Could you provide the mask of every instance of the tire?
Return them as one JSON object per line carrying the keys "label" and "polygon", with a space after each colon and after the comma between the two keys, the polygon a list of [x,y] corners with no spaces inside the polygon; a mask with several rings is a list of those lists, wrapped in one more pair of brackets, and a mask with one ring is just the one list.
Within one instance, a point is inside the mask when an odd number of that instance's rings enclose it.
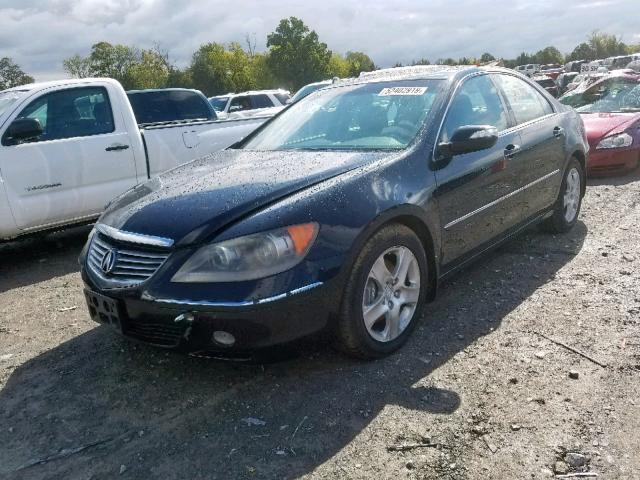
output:
{"label": "tire", "polygon": [[[582,166],[577,159],[572,158],[565,170],[559,194],[553,209],[553,215],[543,223],[543,229],[551,233],[565,233],[571,230],[577,222],[580,211],[583,196],[585,177],[585,173]],[[569,184],[571,192],[567,189]]]}
{"label": "tire", "polygon": [[[390,354],[402,346],[413,331],[422,312],[426,296],[428,281],[428,262],[422,243],[415,233],[404,225],[395,224],[386,227],[374,234],[363,247],[353,266],[343,296],[335,336],[335,346],[344,353],[357,358],[368,359],[380,358]],[[372,323],[378,312],[383,312],[378,321]],[[404,281],[400,281],[400,277],[404,277]]]}

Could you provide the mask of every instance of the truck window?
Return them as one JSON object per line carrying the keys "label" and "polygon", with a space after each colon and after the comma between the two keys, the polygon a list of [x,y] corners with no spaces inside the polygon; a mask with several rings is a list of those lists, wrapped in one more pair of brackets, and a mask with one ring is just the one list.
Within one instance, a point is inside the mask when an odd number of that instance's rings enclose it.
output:
{"label": "truck window", "polygon": [[290,95],[286,93],[281,93],[277,92],[279,93],[274,93],[274,96],[279,100],[282,105],[286,105],[288,103],[286,102],[290,100]]}
{"label": "truck window", "polygon": [[267,95],[263,94],[258,95],[252,95],[251,98],[252,102],[252,106],[254,109],[265,108],[269,108],[275,106],[271,100]]}
{"label": "truck window", "polygon": [[237,96],[239,97],[234,97],[231,101],[229,108],[229,113],[237,111],[249,110],[253,108],[251,102],[250,98],[247,96]]}
{"label": "truck window", "polygon": [[195,91],[183,90],[160,90],[156,91],[127,92],[128,97],[138,124],[150,124],[180,121],[210,120],[214,117],[207,100]]}
{"label": "truck window", "polygon": [[44,141],[104,134],[113,132],[115,128],[112,111],[106,89],[102,87],[81,87],[56,91],[42,96],[32,102],[24,108],[17,118],[31,118],[38,119],[43,128],[43,134],[36,141]]}

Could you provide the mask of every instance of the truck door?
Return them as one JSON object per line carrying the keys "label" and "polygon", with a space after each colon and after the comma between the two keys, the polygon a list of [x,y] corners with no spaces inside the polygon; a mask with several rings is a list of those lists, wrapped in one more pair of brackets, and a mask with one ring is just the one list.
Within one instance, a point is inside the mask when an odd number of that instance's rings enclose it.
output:
{"label": "truck door", "polygon": [[113,111],[107,88],[103,86],[83,86],[70,88],[66,87],[50,91],[32,100],[17,114],[16,118],[37,118],[43,127],[42,136],[25,143],[14,142],[6,133],[2,137],[0,164],[10,205],[18,228],[22,230],[38,229],[58,223],[66,223],[98,215],[112,198],[125,191],[137,183],[134,153],[122,116]]}

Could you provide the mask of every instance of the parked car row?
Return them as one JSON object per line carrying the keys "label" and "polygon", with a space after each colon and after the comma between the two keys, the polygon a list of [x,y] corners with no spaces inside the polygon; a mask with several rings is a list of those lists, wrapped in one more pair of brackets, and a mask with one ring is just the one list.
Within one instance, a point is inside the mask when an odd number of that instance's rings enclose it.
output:
{"label": "parked car row", "polygon": [[238,93],[232,93],[211,97],[209,100],[219,119],[234,119],[260,117],[269,117],[274,115],[284,108],[290,99],[289,92],[284,90],[263,90],[259,91],[250,91]]}
{"label": "parked car row", "polygon": [[434,298],[440,282],[483,253],[536,222],[555,232],[566,232],[576,224],[584,191],[589,146],[580,113],[558,102],[536,83],[506,68],[420,66],[381,70],[326,86],[299,100],[231,147],[169,171],[115,198],[96,224],[80,257],[90,317],[134,339],[162,347],[221,356],[245,356],[256,350],[328,330],[337,346],[354,357],[375,358],[390,354],[407,342],[427,302]]}

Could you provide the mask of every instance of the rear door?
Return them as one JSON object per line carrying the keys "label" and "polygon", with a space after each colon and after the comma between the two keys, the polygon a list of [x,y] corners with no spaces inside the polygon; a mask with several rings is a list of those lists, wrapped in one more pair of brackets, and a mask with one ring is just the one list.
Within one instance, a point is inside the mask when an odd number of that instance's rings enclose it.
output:
{"label": "rear door", "polygon": [[112,198],[125,191],[137,183],[134,155],[129,135],[121,115],[113,110],[109,95],[110,84],[101,86],[63,87],[50,91],[32,100],[14,118],[37,118],[45,130],[40,137],[28,143],[15,144],[9,139],[3,136],[0,157],[0,168],[2,172],[10,205],[18,228],[24,230],[41,228],[49,224],[62,223],[98,215]]}
{"label": "rear door", "polygon": [[495,146],[489,149],[455,156],[435,171],[438,186],[436,192],[443,229],[443,242],[442,255],[444,264],[448,265],[485,244],[509,227],[506,221],[508,214],[504,201],[514,189],[510,179],[510,162],[512,156],[516,156],[520,141],[518,132],[513,131],[511,118],[500,94],[488,75],[477,75],[466,80],[455,92],[445,117],[438,142],[446,142],[457,128],[467,125],[492,125],[499,131],[499,139]]}
{"label": "rear door", "polygon": [[516,125],[515,130],[520,134],[521,150],[518,156],[511,161],[511,183],[522,191],[514,200],[510,214],[514,219],[532,216],[555,202],[561,179],[561,169],[565,162],[564,139],[564,131],[562,127],[562,114],[555,111],[550,102],[532,85],[521,79],[507,74],[493,74],[493,78],[502,90],[513,113]]}

